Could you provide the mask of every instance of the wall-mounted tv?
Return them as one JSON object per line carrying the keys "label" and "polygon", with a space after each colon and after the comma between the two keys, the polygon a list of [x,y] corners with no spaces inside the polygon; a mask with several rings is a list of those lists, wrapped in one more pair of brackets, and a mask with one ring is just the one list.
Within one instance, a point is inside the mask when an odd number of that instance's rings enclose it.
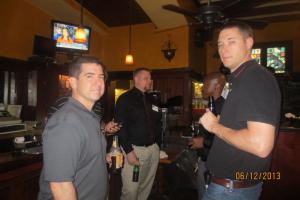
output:
{"label": "wall-mounted tv", "polygon": [[[69,23],[62,22],[58,21],[52,21],[52,39],[56,41],[56,46],[57,50],[62,51],[73,52],[77,51],[82,52],[89,52],[90,42],[91,28],[85,26],[81,26]],[[78,31],[81,29],[83,31]]]}

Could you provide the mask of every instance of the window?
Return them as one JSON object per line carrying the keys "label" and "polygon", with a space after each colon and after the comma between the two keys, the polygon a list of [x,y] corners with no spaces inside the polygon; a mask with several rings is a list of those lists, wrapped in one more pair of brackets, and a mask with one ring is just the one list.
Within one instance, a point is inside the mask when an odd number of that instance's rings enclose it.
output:
{"label": "window", "polygon": [[270,47],[272,48],[267,48],[267,65],[265,66],[274,68],[276,73],[285,73],[285,71],[286,65],[285,67],[286,59],[285,55],[286,49],[286,47]]}
{"label": "window", "polygon": [[274,42],[262,43],[258,43],[253,47],[251,56],[254,59],[260,64],[267,67],[271,68],[276,74],[283,74],[291,71],[292,57],[292,42],[288,41],[284,41],[280,42]]}
{"label": "window", "polygon": [[261,63],[261,49],[259,48],[254,48],[256,49],[252,49],[252,55],[251,53],[252,59],[255,59],[260,65]]}

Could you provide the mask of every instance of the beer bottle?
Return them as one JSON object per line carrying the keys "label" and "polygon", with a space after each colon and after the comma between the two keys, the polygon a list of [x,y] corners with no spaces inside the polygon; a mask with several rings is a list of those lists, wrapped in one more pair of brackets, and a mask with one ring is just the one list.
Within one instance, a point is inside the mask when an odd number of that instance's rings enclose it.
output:
{"label": "beer bottle", "polygon": [[138,182],[139,178],[139,165],[134,165],[133,168],[133,172],[132,181],[134,182]]}
{"label": "beer bottle", "polygon": [[118,142],[118,136],[116,135],[114,135],[112,145],[110,149],[111,159],[112,160],[111,169],[112,173],[119,173],[121,169],[122,165],[123,156],[120,148]]}
{"label": "beer bottle", "polygon": [[208,103],[208,107],[211,112],[216,116],[217,116],[216,108],[214,98],[213,96],[209,96]]}

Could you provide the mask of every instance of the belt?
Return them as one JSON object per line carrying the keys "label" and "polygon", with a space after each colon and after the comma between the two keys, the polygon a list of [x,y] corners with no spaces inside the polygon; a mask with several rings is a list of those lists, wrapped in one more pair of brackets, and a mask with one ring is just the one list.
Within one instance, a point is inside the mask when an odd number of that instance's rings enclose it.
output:
{"label": "belt", "polygon": [[154,143],[147,143],[149,144],[136,145],[134,146],[147,147],[152,146]]}
{"label": "belt", "polygon": [[212,176],[211,179],[212,182],[217,184],[220,185],[221,185],[227,188],[247,188],[255,185],[259,183],[257,182],[251,182],[239,181],[227,179],[222,179]]}

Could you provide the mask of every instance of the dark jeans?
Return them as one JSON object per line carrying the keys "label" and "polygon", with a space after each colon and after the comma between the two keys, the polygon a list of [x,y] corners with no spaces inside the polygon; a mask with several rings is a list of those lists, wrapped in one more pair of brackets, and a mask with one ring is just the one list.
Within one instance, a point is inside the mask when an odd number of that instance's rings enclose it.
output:
{"label": "dark jeans", "polygon": [[227,188],[217,184],[213,183],[212,183],[208,186],[208,190],[205,192],[202,200],[258,200],[260,196],[262,188],[262,183],[258,183],[258,184],[251,187],[245,188],[233,189]]}

